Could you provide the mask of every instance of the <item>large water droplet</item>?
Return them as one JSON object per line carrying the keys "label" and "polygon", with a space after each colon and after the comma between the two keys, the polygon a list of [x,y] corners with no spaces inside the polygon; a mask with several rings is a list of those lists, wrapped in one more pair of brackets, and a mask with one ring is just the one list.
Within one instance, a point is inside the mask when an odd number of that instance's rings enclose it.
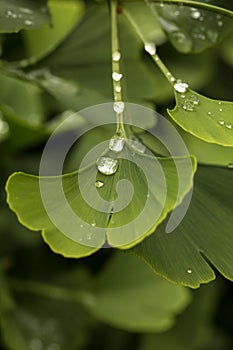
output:
{"label": "large water droplet", "polygon": [[[98,188],[100,188],[104,186],[104,183],[102,181],[98,180],[95,182],[95,186]],[[80,226],[81,226],[81,225],[80,224]]]}
{"label": "large water droplet", "polygon": [[109,149],[117,153],[117,152],[121,152],[123,149],[125,143],[125,139],[124,138],[117,135],[113,136],[115,137],[112,137],[109,143]]}
{"label": "large water droplet", "polygon": [[186,92],[189,86],[188,85],[188,84],[179,79],[179,80],[176,81],[173,86],[174,86],[174,88],[177,92],[184,93]]}
{"label": "large water droplet", "polygon": [[152,42],[148,42],[146,43],[145,43],[144,47],[145,51],[149,53],[151,55],[155,55],[156,51],[156,47],[154,43]]}
{"label": "large water droplet", "polygon": [[113,80],[117,82],[120,81],[123,75],[122,74],[117,72],[113,72],[112,75]]}
{"label": "large water droplet", "polygon": [[121,53],[118,51],[114,51],[116,52],[113,52],[112,56],[112,60],[116,62],[118,62],[121,58]]}
{"label": "large water droplet", "polygon": [[130,146],[137,151],[141,153],[145,153],[146,149],[146,146],[139,141],[137,140],[129,140],[127,141]]}
{"label": "large water droplet", "polygon": [[98,157],[96,164],[99,171],[105,175],[110,175],[114,174],[117,170],[118,166],[118,161],[109,157],[100,157],[99,159]]}
{"label": "large water droplet", "polygon": [[124,110],[125,106],[124,102],[120,101],[116,101],[118,102],[114,102],[113,107],[114,111],[117,113],[122,113]]}

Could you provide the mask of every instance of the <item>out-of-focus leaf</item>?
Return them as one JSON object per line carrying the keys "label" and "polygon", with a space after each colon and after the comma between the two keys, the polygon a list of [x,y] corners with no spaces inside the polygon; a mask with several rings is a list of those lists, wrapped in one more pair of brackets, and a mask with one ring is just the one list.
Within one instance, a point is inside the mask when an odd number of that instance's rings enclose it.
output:
{"label": "out-of-focus leaf", "polygon": [[153,350],[157,348],[160,350],[188,350],[195,350],[206,349],[221,350],[226,348],[225,342],[222,338],[219,331],[212,325],[212,318],[218,304],[218,297],[217,297],[219,290],[218,285],[214,283],[200,288],[193,293],[194,299],[190,306],[180,315],[174,327],[166,332],[159,334],[152,334],[143,336],[139,350]]}
{"label": "out-of-focus leaf", "polygon": [[49,11],[47,5],[47,0],[39,0],[35,1],[25,0],[0,0],[0,32],[17,32],[23,29],[35,29],[39,27],[45,23],[50,23],[50,18]]}
{"label": "out-of-focus leaf", "polygon": [[[181,3],[180,5],[168,4],[163,3],[161,7],[156,1],[152,6],[158,14],[158,18],[170,41],[177,50],[184,53],[198,53],[210,47],[217,45],[229,32],[233,30],[232,16],[225,15],[218,12],[210,11],[198,8],[185,6]],[[210,4],[206,5],[211,8]]]}
{"label": "out-of-focus leaf", "polygon": [[74,27],[76,24],[82,17],[84,13],[84,5],[82,1],[68,0],[49,0],[49,8],[51,13],[53,25],[51,28],[46,25],[36,30],[30,31],[23,31],[24,39],[26,44],[28,56],[31,57],[40,56],[44,56],[47,52],[52,50]]}
{"label": "out-of-focus leaf", "polygon": [[164,331],[170,327],[174,322],[174,316],[185,308],[190,300],[190,296],[187,289],[177,286],[172,285],[160,277],[156,276],[144,262],[132,255],[117,253],[103,271],[99,275],[96,279],[92,292],[93,298],[91,298],[87,304],[89,311],[97,318],[114,326],[122,328],[127,330],[141,332],[156,331]]}

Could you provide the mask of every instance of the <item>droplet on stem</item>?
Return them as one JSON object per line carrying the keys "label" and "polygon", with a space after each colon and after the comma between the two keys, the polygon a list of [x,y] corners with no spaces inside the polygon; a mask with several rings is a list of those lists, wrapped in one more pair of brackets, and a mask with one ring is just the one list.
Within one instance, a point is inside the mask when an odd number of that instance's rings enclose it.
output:
{"label": "droplet on stem", "polygon": [[177,92],[184,93],[186,92],[189,86],[188,84],[179,79],[179,80],[176,81],[173,86],[174,86],[174,88]]}
{"label": "droplet on stem", "polygon": [[156,47],[154,43],[152,42],[148,42],[146,43],[145,43],[144,47],[145,51],[149,53],[151,55],[155,55],[156,51]]}
{"label": "droplet on stem", "polygon": [[114,51],[116,52],[113,52],[112,56],[112,60],[116,62],[118,62],[121,58],[121,53],[118,51]]}
{"label": "droplet on stem", "polygon": [[122,151],[124,147],[125,141],[125,139],[124,138],[117,135],[113,136],[115,137],[112,137],[109,143],[109,149],[112,150],[112,151],[117,153]]}
{"label": "droplet on stem", "polygon": [[120,101],[116,101],[118,102],[114,102],[113,107],[114,111],[117,113],[122,113],[124,110],[125,106],[124,102]]}
{"label": "droplet on stem", "polygon": [[113,72],[112,75],[113,80],[117,82],[120,81],[123,75],[122,74],[117,72]]}

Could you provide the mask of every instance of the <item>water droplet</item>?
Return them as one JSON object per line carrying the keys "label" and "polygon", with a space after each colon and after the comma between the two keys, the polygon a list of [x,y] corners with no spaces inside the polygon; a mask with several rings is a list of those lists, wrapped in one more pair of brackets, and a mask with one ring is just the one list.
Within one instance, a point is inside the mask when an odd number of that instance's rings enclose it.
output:
{"label": "water droplet", "polygon": [[87,240],[91,240],[92,239],[92,235],[93,234],[89,233],[87,235]]}
{"label": "water droplet", "polygon": [[[98,180],[95,182],[95,186],[98,188],[100,188],[104,186],[104,183],[102,181]],[[81,225],[80,226],[81,228]]]}
{"label": "water droplet", "polygon": [[97,226],[96,225],[96,222],[95,221],[90,225],[93,227]]}
{"label": "water droplet", "polygon": [[120,101],[116,101],[118,102],[114,102],[113,107],[114,111],[117,113],[122,113],[124,110],[125,106],[124,102]]}
{"label": "water droplet", "polygon": [[196,10],[198,9],[192,8],[191,11],[191,17],[194,19],[199,19],[201,15],[200,11]]}
{"label": "water droplet", "polygon": [[207,30],[207,37],[212,41],[210,42],[216,43],[218,39],[218,32],[209,30]]}
{"label": "water droplet", "polygon": [[218,26],[221,27],[223,26],[223,21],[220,21],[220,19],[217,23]]}
{"label": "water droplet", "polygon": [[186,97],[183,93],[181,96],[181,98],[185,98]]}
{"label": "water droplet", "polygon": [[24,13],[27,14],[31,14],[34,12],[30,9],[21,7],[19,10]]}
{"label": "water droplet", "polygon": [[191,274],[193,272],[190,268],[189,270],[188,268],[187,273]]}
{"label": "water droplet", "polygon": [[116,86],[115,89],[116,92],[119,93],[121,92],[121,86]]}
{"label": "water droplet", "polygon": [[222,112],[224,110],[221,108],[219,108],[219,112]]}
{"label": "water droplet", "polygon": [[112,60],[116,62],[118,62],[121,58],[121,53],[118,51],[114,51],[116,52],[113,52],[112,56]]}
{"label": "water droplet", "polygon": [[193,103],[195,105],[199,105],[199,100],[198,96],[194,95],[192,95],[188,98],[189,100],[189,101]]}
{"label": "water droplet", "polygon": [[232,124],[230,123],[226,123],[226,128],[231,129],[232,129]]}
{"label": "water droplet", "polygon": [[112,137],[109,143],[109,149],[115,152],[121,152],[123,149],[125,143],[125,139],[124,138],[117,135],[114,135],[116,136]]}
{"label": "water droplet", "polygon": [[194,111],[195,107],[194,109],[194,105],[192,101],[189,101],[187,98],[187,101],[186,99],[182,105],[182,108],[185,110],[190,111]]}
{"label": "water droplet", "polygon": [[102,157],[98,158],[96,163],[97,165],[98,170],[105,175],[110,175],[114,174],[117,170],[118,166],[118,161],[109,157]]}
{"label": "water droplet", "polygon": [[222,105],[222,102],[220,101],[217,103],[220,105]]}
{"label": "water droplet", "polygon": [[149,192],[146,196],[148,199],[150,196]]}
{"label": "water droplet", "polygon": [[211,115],[212,114],[209,110],[208,113],[208,115]]}
{"label": "water droplet", "polygon": [[120,81],[123,75],[122,74],[117,72],[113,72],[112,75],[113,80],[118,82],[119,81]]}
{"label": "water droplet", "polygon": [[156,47],[154,43],[152,42],[147,42],[144,47],[146,52],[147,52],[151,55],[155,55],[156,51]]}
{"label": "water droplet", "polygon": [[25,25],[30,26],[34,25],[32,24],[34,23],[30,20],[25,20],[24,24],[25,22]]}
{"label": "water droplet", "polygon": [[188,84],[179,79],[180,80],[177,80],[174,84],[174,89],[178,92],[182,93],[186,92],[187,88],[189,87]]}
{"label": "water droplet", "polygon": [[137,140],[128,140],[128,144],[134,149],[140,153],[145,153],[146,149],[146,146],[139,141]]}
{"label": "water droplet", "polygon": [[11,17],[13,13],[11,10],[7,10],[6,12],[6,16],[9,17]]}
{"label": "water droplet", "polygon": [[233,163],[229,163],[228,166],[229,169],[233,169]]}
{"label": "water droplet", "polygon": [[38,338],[33,338],[30,342],[30,349],[33,350],[41,350],[43,349],[43,345],[42,341]]}
{"label": "water droplet", "polygon": [[80,228],[83,228],[85,226],[82,224],[80,224]]}
{"label": "water droplet", "polygon": [[220,125],[224,125],[225,123],[225,121],[221,120],[219,122]]}

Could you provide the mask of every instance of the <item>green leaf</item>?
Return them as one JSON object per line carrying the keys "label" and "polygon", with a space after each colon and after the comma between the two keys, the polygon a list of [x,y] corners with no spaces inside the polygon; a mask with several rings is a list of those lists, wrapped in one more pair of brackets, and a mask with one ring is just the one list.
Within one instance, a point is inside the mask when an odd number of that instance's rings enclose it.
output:
{"label": "green leaf", "polygon": [[35,29],[46,23],[50,23],[50,17],[47,5],[47,0],[39,0],[35,1],[23,0],[0,0],[0,32],[17,32],[23,29]]}
{"label": "green leaf", "polygon": [[[176,207],[183,199],[192,186],[192,178],[195,171],[195,160],[188,157],[156,159],[133,151],[128,144],[118,156],[118,170],[114,175],[110,176],[97,172],[96,165],[91,165],[80,171],[61,176],[38,177],[21,173],[12,174],[7,184],[8,202],[12,210],[16,212],[21,223],[32,230],[42,230],[44,239],[54,251],[68,257],[80,257],[90,255],[100,248],[107,241],[112,246],[124,249],[131,247],[153,232],[160,222],[164,220],[168,213]],[[183,180],[178,190],[178,179],[177,166],[182,174]],[[95,181],[100,181],[103,185],[99,188],[95,187]],[[63,186],[65,198],[61,190],[59,186]],[[71,206],[73,212],[71,213],[67,203]],[[132,191],[129,186],[128,181],[134,189]],[[93,161],[98,156],[95,152]],[[117,188],[119,180],[122,184]],[[42,190],[43,196],[43,201],[40,194]],[[146,203],[147,210],[143,209]],[[43,202],[47,203],[45,209]],[[193,171],[191,165],[193,161]]]}
{"label": "green leaf", "polygon": [[218,297],[220,289],[216,283],[212,283],[201,288],[193,292],[193,301],[179,317],[173,328],[160,334],[151,334],[143,336],[140,350],[154,350],[156,347],[161,350],[166,350],[170,349],[175,350],[185,350],[187,349],[192,350],[209,349],[216,350],[225,349],[226,344],[222,341],[219,329],[215,329],[212,320],[213,315],[216,311],[218,304]]}
{"label": "green leaf", "polygon": [[190,295],[187,289],[177,286],[172,285],[162,278],[157,276],[139,259],[132,255],[118,253],[97,277],[92,292],[93,297],[87,303],[89,311],[97,318],[116,327],[136,332],[157,332],[164,331],[171,327],[174,322],[174,316],[182,311],[186,307],[190,300]]}
{"label": "green leaf", "polygon": [[[85,15],[81,21],[59,46],[55,50],[42,60],[33,65],[29,65],[25,70],[26,78],[32,80],[41,86],[61,102],[68,108],[77,110],[87,106],[112,101],[111,59],[110,42],[110,24],[108,10],[107,6],[98,6],[86,11]],[[119,20],[119,28],[121,40],[121,45],[123,74],[125,78],[125,84],[124,88],[130,101],[139,101],[152,100],[156,95],[157,85],[155,80],[148,68],[141,58],[141,54],[142,46],[141,42],[124,17],[120,15]],[[142,92],[141,88],[142,84],[144,88]]]}
{"label": "green leaf", "polygon": [[226,35],[233,29],[232,24],[232,12],[223,14],[219,11],[213,12],[214,8],[209,3],[206,8],[210,10],[210,11],[198,8],[195,6],[190,7],[186,6],[174,5],[172,3],[161,6],[155,2],[155,4],[151,5],[158,14],[160,23],[167,34],[170,41],[177,50],[184,53],[198,53],[221,42],[225,35]]}
{"label": "green leaf", "polygon": [[224,146],[233,146],[233,102],[214,100],[201,95],[190,89],[188,89],[184,94],[175,92],[176,102],[176,107],[172,110],[168,110],[169,114],[176,123],[184,130],[198,138],[204,141]]}
{"label": "green leaf", "polygon": [[209,262],[228,279],[233,279],[233,261],[232,226],[233,222],[232,213],[233,200],[231,195],[232,183],[232,170],[228,169],[213,167],[199,167],[195,179],[194,191],[192,201],[186,216],[181,224],[170,234],[165,234],[164,229],[164,223],[159,227],[156,232],[131,251],[143,258],[156,272],[174,282],[196,288],[202,283],[206,283],[214,279],[215,275],[209,264]]}
{"label": "green leaf", "polygon": [[29,57],[34,56],[43,56],[56,47],[59,43],[74,27],[84,14],[84,5],[82,1],[68,0],[70,1],[62,0],[49,0],[49,6],[52,18],[53,24],[52,28],[45,25],[37,30],[29,31],[24,31],[23,35],[26,45]]}
{"label": "green leaf", "polygon": [[[15,295],[17,299],[17,305],[14,301],[14,308],[5,310],[0,314],[1,330],[5,344],[9,350],[29,350],[33,348],[44,348],[74,350],[83,348],[86,341],[87,316],[82,306],[75,299],[75,295],[78,301],[79,288],[73,289],[61,287],[55,285],[48,285],[35,282],[30,282],[23,280],[13,280],[12,286],[16,290]],[[69,273],[69,278],[80,278],[79,273]],[[66,281],[68,285],[68,277],[66,271]]]}

